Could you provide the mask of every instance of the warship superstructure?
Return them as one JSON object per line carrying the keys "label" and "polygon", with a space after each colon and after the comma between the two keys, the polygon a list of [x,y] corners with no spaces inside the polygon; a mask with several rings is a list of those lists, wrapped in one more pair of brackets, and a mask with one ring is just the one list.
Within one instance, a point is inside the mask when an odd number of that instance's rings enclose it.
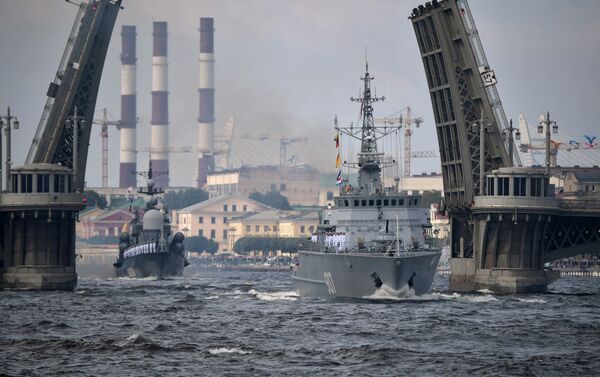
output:
{"label": "warship superstructure", "polygon": [[336,122],[336,145],[341,133],[359,141],[360,149],[357,162],[344,164],[358,169],[358,183],[356,187],[346,183],[341,177],[341,169],[338,178],[341,193],[333,199],[333,205],[323,210],[317,230],[308,245],[303,245],[298,253],[298,260],[293,270],[293,279],[296,291],[301,296],[332,297],[355,297],[362,298],[380,294],[387,295],[424,294],[430,290],[441,252],[432,242],[431,226],[427,218],[428,210],[419,207],[420,196],[400,191],[397,177],[395,186],[385,188],[382,179],[382,169],[397,162],[384,160],[384,154],[378,151],[378,141],[395,132],[402,126],[375,127],[373,116],[373,103],[383,99],[371,95],[371,82],[373,78],[369,73],[367,64],[363,80],[365,84],[360,97],[350,99],[361,103],[362,127],[339,127]]}
{"label": "warship superstructure", "polygon": [[147,173],[143,174],[147,179],[147,189],[141,189],[137,192],[145,195],[146,207],[142,215],[139,210],[135,210],[135,218],[129,223],[129,232],[122,232],[119,241],[119,256],[114,265],[117,277],[143,278],[148,277],[165,278],[182,276],[184,268],[188,263],[185,258],[184,243],[184,235],[179,232],[173,234],[171,230],[170,219],[157,195],[163,193],[163,189],[155,189],[154,177],[151,161]]}

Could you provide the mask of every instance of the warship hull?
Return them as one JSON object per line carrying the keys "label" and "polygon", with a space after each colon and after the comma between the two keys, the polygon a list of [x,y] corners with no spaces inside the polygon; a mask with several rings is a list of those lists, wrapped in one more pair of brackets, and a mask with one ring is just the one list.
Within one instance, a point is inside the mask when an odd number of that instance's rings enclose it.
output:
{"label": "warship hull", "polygon": [[179,277],[183,276],[183,271],[186,264],[186,261],[182,253],[172,252],[163,253],[159,252],[155,253],[138,255],[126,258],[119,264],[115,262],[115,268],[117,277],[143,278],[152,277],[161,278]]}
{"label": "warship hull", "polygon": [[340,297],[365,298],[375,295],[382,291],[388,295],[399,295],[407,293],[411,290],[418,295],[426,293],[430,290],[437,266],[442,252],[434,251],[404,252],[394,256],[368,253],[334,253],[307,251],[298,251],[298,257],[299,263],[293,271],[293,282],[298,295],[304,297]]}

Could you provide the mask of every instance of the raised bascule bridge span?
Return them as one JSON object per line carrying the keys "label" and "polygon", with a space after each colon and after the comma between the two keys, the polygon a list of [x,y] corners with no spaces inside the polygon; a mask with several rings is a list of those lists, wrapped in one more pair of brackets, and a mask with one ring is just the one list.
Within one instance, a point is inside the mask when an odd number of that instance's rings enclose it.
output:
{"label": "raised bascule bridge span", "polygon": [[[429,1],[413,9],[410,15],[425,70],[425,76],[429,87],[437,131],[443,177],[445,206],[449,217],[451,229],[451,262],[450,289],[456,291],[472,291],[487,289],[500,293],[545,292],[548,284],[558,277],[556,272],[543,269],[545,262],[581,254],[600,251],[600,201],[581,198],[560,199],[550,183],[551,173],[548,152],[545,168],[521,168],[517,152],[512,143],[512,133],[515,129],[507,121],[496,87],[496,78],[488,63],[466,0]],[[548,115],[544,119],[548,144],[550,139],[550,126],[557,126]],[[600,178],[600,170],[596,167],[588,169]]]}
{"label": "raised bascule bridge span", "polygon": [[83,195],[88,149],[95,106],[103,67],[108,47],[118,12],[121,7],[121,0],[90,0],[81,2],[54,80],[50,84],[47,93],[48,98],[26,160],[26,165],[2,171],[6,176],[6,190],[0,194],[0,288],[62,289],[67,290],[73,289],[78,282],[75,267],[75,227],[78,211],[84,208]]}

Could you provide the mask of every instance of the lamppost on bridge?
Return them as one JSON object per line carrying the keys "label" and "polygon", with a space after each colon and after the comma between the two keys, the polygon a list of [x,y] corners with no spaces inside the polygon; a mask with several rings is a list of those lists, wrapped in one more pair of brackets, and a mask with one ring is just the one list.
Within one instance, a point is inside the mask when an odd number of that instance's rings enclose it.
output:
{"label": "lamppost on bridge", "polygon": [[[521,134],[518,128],[514,128],[512,119],[510,118],[509,127],[502,131],[502,137],[505,141],[508,136],[508,143],[509,151],[508,149],[509,161],[510,165],[513,166],[514,141],[520,141],[521,137]],[[516,131],[514,139],[513,138],[513,132]]]}
{"label": "lamppost on bridge", "polygon": [[[4,175],[5,173],[6,177],[6,183],[7,191],[9,191],[11,186],[11,182],[10,181],[11,177],[10,173],[11,169],[11,123],[15,130],[19,129],[19,121],[16,116],[11,115],[10,108],[8,106],[6,115],[0,115],[0,191],[2,191],[2,175]],[[4,130],[6,142],[6,153],[5,170],[4,174],[2,174],[1,170],[2,146],[2,138],[1,131]]]}
{"label": "lamppost on bridge", "polygon": [[[550,135],[550,127],[552,127],[552,133],[556,134],[558,131],[558,126],[556,121],[550,120],[549,112],[547,112],[545,116],[541,114],[539,124],[537,128],[538,133],[541,134],[545,132],[545,175],[548,176],[550,175],[550,146],[551,142]],[[543,129],[545,125],[545,130]]]}
{"label": "lamppost on bridge", "polygon": [[68,117],[66,121],[67,128],[72,128],[73,132],[73,146],[72,150],[73,154],[72,160],[73,182],[75,188],[75,192],[80,192],[78,185],[78,181],[77,177],[78,171],[78,145],[79,131],[80,127],[86,123],[83,117],[78,115],[78,111],[77,106],[75,106],[73,115]]}

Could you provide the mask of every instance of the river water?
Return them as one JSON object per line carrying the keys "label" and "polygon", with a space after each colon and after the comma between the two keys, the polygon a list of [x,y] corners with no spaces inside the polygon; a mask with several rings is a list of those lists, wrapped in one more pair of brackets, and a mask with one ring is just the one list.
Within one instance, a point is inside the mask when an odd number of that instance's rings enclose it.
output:
{"label": "river water", "polygon": [[348,375],[371,376],[394,375],[487,376],[526,375],[537,376],[600,375],[600,278],[564,278],[551,285],[549,294],[506,296],[487,294],[453,294],[447,292],[447,277],[436,276],[432,292],[424,296],[391,297],[383,295],[379,298],[331,300],[297,298],[288,273],[218,272],[201,271],[179,280],[81,279],[75,292],[38,292],[0,291],[0,375],[44,376],[49,375],[119,376],[216,375],[278,375],[299,376]]}

